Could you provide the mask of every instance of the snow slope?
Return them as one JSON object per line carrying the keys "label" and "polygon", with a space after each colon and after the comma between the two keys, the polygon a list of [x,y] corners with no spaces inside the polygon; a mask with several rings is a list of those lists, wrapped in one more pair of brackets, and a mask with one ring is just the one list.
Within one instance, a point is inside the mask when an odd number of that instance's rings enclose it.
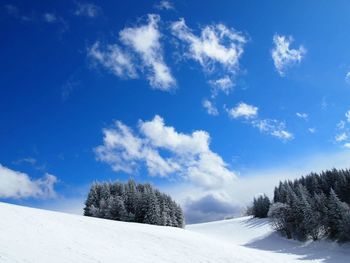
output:
{"label": "snow slope", "polygon": [[349,249],[341,248],[331,243],[323,244],[325,249],[321,251],[318,246],[303,246],[296,242],[285,241],[273,233],[265,221],[243,218],[189,226],[185,229],[119,222],[23,207],[0,203],[0,263],[22,262],[31,263],[59,263],[72,262],[76,263],[95,262],[107,263],[112,262],[150,262],[157,263],[176,262],[187,263],[212,262],[216,263],[225,262],[270,262],[300,262],[299,258],[314,262],[347,262],[346,259],[350,257]]}

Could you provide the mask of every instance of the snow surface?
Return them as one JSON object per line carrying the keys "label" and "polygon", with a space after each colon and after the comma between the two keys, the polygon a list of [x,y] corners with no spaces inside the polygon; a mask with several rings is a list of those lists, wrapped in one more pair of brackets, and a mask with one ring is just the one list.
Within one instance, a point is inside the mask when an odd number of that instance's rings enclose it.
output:
{"label": "snow surface", "polygon": [[285,240],[272,231],[266,220],[252,219],[248,217],[187,226],[186,229],[120,222],[67,214],[0,203],[0,263],[7,263],[57,263],[77,263],[94,262],[109,263],[122,262],[165,263],[169,262],[194,263],[210,262],[217,263],[225,262],[232,263],[259,262],[263,263],[286,262],[348,262],[350,254],[350,246],[340,246],[332,242],[312,242],[308,244]]}

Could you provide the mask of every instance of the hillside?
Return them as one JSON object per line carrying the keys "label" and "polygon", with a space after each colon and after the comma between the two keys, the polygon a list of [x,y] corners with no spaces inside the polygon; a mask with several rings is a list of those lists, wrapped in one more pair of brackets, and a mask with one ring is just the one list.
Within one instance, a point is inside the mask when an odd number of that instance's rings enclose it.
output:
{"label": "hillside", "polygon": [[59,263],[70,262],[100,262],[104,263],[115,262],[162,262],[189,262],[193,263],[206,262],[298,262],[302,259],[314,262],[345,262],[350,255],[349,247],[340,247],[334,243],[326,242],[312,243],[308,245],[303,245],[297,242],[285,240],[273,233],[265,220],[255,220],[248,217],[189,226],[185,229],[120,222],[60,213],[0,203],[0,261],[5,263],[20,262],[38,263],[43,262]]}

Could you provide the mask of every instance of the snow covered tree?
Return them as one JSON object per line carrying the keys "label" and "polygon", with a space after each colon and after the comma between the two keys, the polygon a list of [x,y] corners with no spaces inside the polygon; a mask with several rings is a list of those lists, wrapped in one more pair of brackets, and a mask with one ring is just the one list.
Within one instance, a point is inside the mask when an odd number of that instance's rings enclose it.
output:
{"label": "snow covered tree", "polygon": [[[321,237],[326,237],[341,241],[350,241],[350,212],[349,208],[350,196],[350,169],[342,170],[333,169],[318,173],[312,173],[295,180],[280,182],[278,186],[274,188],[274,204],[281,203],[289,206],[289,212],[285,213],[286,207],[272,204],[269,215],[273,216],[272,224],[276,226],[276,217],[278,223],[283,222],[288,222],[288,230],[293,238],[302,239],[306,239],[311,238],[315,240]],[[280,216],[284,216],[283,221]]]}
{"label": "snow covered tree", "polygon": [[272,204],[270,208],[268,213],[268,217],[271,219],[272,225],[274,229],[280,232],[284,235],[289,239],[292,238],[291,224],[290,220],[291,208],[288,204],[277,202]]}
{"label": "snow covered tree", "polygon": [[170,196],[162,193],[149,184],[137,184],[134,180],[129,180],[125,185],[119,182],[113,183],[95,183],[92,185],[85,202],[84,215],[122,221],[136,222],[159,225],[179,227],[184,227],[184,219],[183,212],[180,206],[173,201]]}
{"label": "snow covered tree", "polygon": [[127,212],[125,208],[124,202],[120,196],[110,196],[107,201],[107,208],[106,218],[109,219],[121,221],[128,221]]}
{"label": "snow covered tree", "polygon": [[331,189],[329,198],[328,207],[328,229],[330,238],[335,239],[340,237],[344,221],[348,208],[346,204],[340,201],[333,189]]}
{"label": "snow covered tree", "polygon": [[262,195],[257,198],[254,198],[253,203],[252,213],[254,217],[262,218],[266,218],[271,204],[269,199],[266,195]]}

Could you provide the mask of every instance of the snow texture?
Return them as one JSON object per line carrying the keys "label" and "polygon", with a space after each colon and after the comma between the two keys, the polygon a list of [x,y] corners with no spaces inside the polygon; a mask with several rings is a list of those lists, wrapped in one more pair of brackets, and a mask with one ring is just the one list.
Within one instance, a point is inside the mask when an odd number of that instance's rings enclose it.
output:
{"label": "snow texture", "polygon": [[100,262],[105,263],[123,262],[164,263],[168,262],[195,263],[207,262],[220,263],[238,262],[242,263],[249,262],[299,262],[303,260],[307,262],[347,262],[350,255],[349,245],[340,246],[336,243],[324,241],[307,243],[286,240],[276,234],[270,227],[267,220],[255,219],[247,217],[194,225],[190,225],[185,229],[114,221],[42,210],[0,203],[0,262],[5,263],[19,262],[34,263],[48,262],[53,263],[71,263]]}

